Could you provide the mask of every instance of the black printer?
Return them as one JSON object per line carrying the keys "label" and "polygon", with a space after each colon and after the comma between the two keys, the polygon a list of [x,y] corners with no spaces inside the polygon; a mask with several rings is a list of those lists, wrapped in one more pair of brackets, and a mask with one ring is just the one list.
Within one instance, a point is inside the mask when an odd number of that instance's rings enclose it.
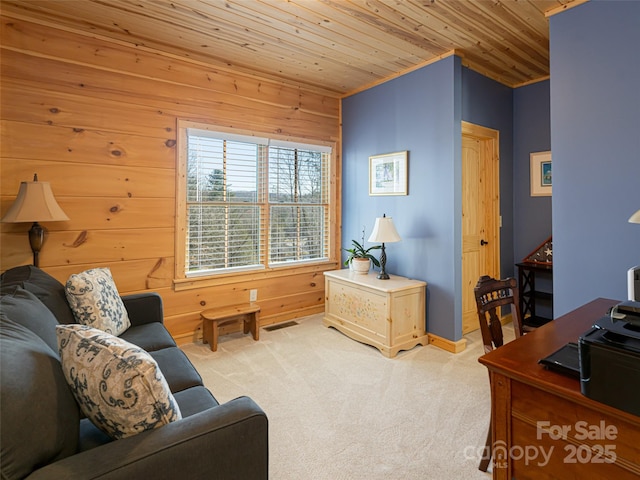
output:
{"label": "black printer", "polygon": [[579,356],[581,391],[587,397],[630,413],[640,416],[640,302],[628,301],[619,304],[612,308],[610,314],[598,320],[591,329],[579,338]]}

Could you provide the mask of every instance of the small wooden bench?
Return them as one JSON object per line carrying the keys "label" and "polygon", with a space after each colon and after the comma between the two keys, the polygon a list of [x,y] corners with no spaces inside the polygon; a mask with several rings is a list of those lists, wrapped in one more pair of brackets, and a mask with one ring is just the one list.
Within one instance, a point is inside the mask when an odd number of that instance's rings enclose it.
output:
{"label": "small wooden bench", "polygon": [[219,332],[219,327],[243,320],[244,326],[243,330],[245,334],[251,332],[254,340],[259,340],[259,318],[260,306],[254,303],[243,305],[238,305],[222,308],[210,309],[201,312],[201,317],[203,321],[203,341],[210,344],[210,347],[213,352],[217,351],[217,347]]}

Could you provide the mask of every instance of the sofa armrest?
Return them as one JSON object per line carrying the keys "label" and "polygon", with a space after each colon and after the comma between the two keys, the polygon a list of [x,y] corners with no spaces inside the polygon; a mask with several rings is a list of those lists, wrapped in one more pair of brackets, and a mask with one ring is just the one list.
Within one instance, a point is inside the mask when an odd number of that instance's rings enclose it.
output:
{"label": "sofa armrest", "polygon": [[163,311],[163,303],[160,295],[153,292],[128,295],[121,297],[123,301],[129,317],[132,326],[140,325],[155,322],[163,323],[164,318]]}
{"label": "sofa armrest", "polygon": [[268,480],[268,421],[266,415],[254,401],[247,397],[241,397],[156,429],[109,443],[64,459],[39,469],[27,478],[31,480],[70,478],[88,478],[104,480],[147,478],[158,480],[172,480],[178,478],[195,478],[261,480]]}

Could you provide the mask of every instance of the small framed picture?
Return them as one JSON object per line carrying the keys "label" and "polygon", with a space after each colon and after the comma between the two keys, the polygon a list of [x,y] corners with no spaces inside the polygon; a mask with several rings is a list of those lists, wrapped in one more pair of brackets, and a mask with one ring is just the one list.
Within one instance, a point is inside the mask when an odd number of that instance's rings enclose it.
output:
{"label": "small framed picture", "polygon": [[530,154],[530,191],[531,196],[552,196],[552,162],[550,150],[545,152],[534,152]]}
{"label": "small framed picture", "polygon": [[369,195],[408,195],[407,174],[408,151],[403,151],[388,154],[369,156]]}

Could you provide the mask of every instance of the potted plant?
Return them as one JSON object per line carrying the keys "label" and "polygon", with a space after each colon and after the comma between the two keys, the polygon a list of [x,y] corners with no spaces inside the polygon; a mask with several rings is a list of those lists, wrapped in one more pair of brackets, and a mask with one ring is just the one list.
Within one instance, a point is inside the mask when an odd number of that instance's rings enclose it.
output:
{"label": "potted plant", "polygon": [[382,248],[379,244],[365,249],[364,246],[364,231],[363,229],[362,243],[352,239],[352,248],[348,249],[342,249],[349,254],[344,263],[345,266],[349,266],[354,273],[367,274],[370,268],[371,261],[377,267],[381,266],[378,259],[369,252]]}

